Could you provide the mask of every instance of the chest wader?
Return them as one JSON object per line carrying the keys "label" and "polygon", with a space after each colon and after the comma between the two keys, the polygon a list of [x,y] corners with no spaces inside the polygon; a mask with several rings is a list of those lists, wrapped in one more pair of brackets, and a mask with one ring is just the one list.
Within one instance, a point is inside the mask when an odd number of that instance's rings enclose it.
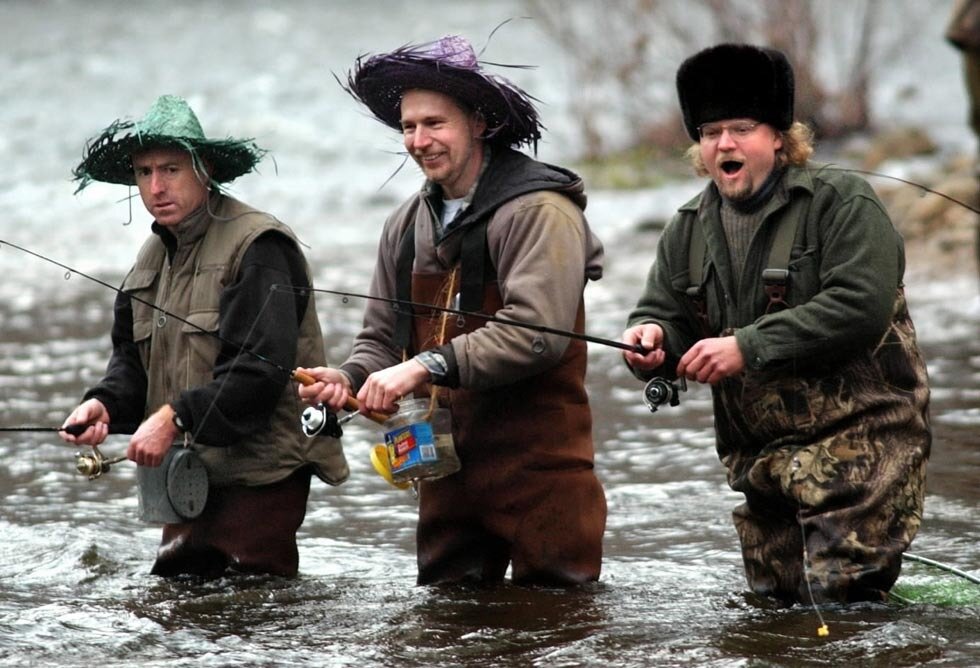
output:
{"label": "chest wader", "polygon": [[[471,581],[501,582],[510,563],[515,584],[571,585],[599,578],[606,511],[604,492],[594,473],[590,410],[584,386],[586,347],[583,341],[571,341],[559,364],[532,377],[487,390],[436,388],[440,404],[450,409],[461,470],[448,477],[420,483],[417,539],[419,584]],[[457,278],[461,274],[459,304],[462,310],[494,314],[503,304],[486,246],[485,224],[468,229],[462,244],[462,262],[451,272],[413,273],[414,242],[401,243],[399,280],[407,275],[409,286],[399,282],[399,299],[407,292],[413,302],[440,305],[455,301]],[[407,355],[428,349],[487,325],[478,318],[461,318],[430,310],[406,314]],[[580,306],[574,330],[584,331],[584,304]]]}
{"label": "chest wader", "polygon": [[[881,600],[900,573],[901,556],[917,532],[921,520],[926,461],[930,439],[927,414],[928,381],[901,289],[897,290],[893,320],[877,345],[818,368],[787,368],[749,372],[731,380],[716,396],[715,408],[721,456],[729,472],[729,486],[745,495],[745,502],[734,509],[733,518],[739,536],[747,581],[754,592],[790,601],[809,602],[811,594],[816,602]],[[762,281],[770,302],[765,312],[787,307],[789,249],[798,216],[785,216],[780,222]]]}

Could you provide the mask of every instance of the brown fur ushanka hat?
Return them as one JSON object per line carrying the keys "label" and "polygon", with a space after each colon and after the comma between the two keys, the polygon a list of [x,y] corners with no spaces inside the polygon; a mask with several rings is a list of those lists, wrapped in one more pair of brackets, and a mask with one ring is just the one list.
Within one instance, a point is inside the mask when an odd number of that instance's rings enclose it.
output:
{"label": "brown fur ushanka hat", "polygon": [[792,67],[783,53],[774,49],[744,44],[721,44],[701,51],[684,61],[677,72],[676,83],[685,126],[690,137],[697,142],[699,138],[698,127],[702,124],[730,118],[749,118],[769,124],[781,131],[788,130],[793,122],[794,98],[794,77]]}

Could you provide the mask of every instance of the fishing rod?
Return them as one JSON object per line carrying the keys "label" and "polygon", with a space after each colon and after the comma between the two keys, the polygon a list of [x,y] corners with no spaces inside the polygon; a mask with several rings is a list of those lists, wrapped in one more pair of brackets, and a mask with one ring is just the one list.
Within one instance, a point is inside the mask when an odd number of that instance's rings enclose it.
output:
{"label": "fishing rod", "polygon": [[[550,327],[541,325],[510,320],[487,314],[391,298],[320,288],[310,288],[309,291],[340,296],[345,302],[352,297],[379,301],[394,305],[398,308],[407,307],[431,310],[458,316],[462,318],[471,317],[539,332],[553,334],[586,341],[641,354],[648,353],[648,349],[639,344],[631,345],[616,341],[595,336]],[[646,383],[643,392],[643,401],[651,413],[656,413],[659,407],[665,405],[676,406],[680,404],[679,393],[688,390],[686,380],[682,377],[676,382],[660,376],[656,376]],[[290,291],[290,286],[273,285],[271,289]],[[304,432],[307,428],[306,415],[304,412]],[[310,424],[319,424],[311,417]],[[420,317],[413,312],[412,317]]]}
{"label": "fishing rod", "polygon": [[[112,465],[126,460],[128,457],[122,456],[108,459],[96,446],[92,446],[91,453],[76,452],[76,471],[90,480],[94,480],[110,470]],[[21,427],[0,427],[0,432],[64,432],[78,437],[91,425],[76,423],[60,427],[25,426]],[[131,428],[133,425],[124,425]],[[113,433],[111,427],[109,433]]]}
{"label": "fishing rod", "polygon": [[902,558],[927,565],[946,571],[980,586],[980,577],[974,576],[952,566],[915,554],[905,552]]}
{"label": "fishing rod", "polygon": [[[296,380],[306,385],[312,384],[312,377],[306,376],[300,377],[297,373],[252,350],[243,343],[232,341],[187,319],[142,298],[125,292],[121,289],[73,267],[5,239],[0,239],[0,247],[5,245],[52,264],[66,271],[66,279],[72,274],[81,276],[118,294],[124,294],[130,298],[216,339],[269,365],[283,373],[292,380]],[[76,452],[76,471],[92,480],[98,478],[110,470],[111,465],[126,460],[126,457],[107,458],[95,445],[89,453]],[[77,423],[57,427],[32,426],[0,427],[0,432],[29,432],[66,433],[77,437],[92,425]],[[334,414],[329,416],[324,415],[322,422],[316,433],[321,431],[340,437],[339,424]],[[109,434],[134,433],[139,425],[109,423]],[[348,410],[356,411],[358,407],[356,400],[352,398],[348,403]],[[378,414],[371,414],[369,418],[377,420]],[[358,415],[355,411],[349,418]]]}
{"label": "fishing rod", "polygon": [[918,188],[929,193],[934,194],[975,213],[980,214],[980,209],[970,205],[952,196],[919,183],[896,176],[873,171],[854,168],[841,167],[833,164],[829,164],[814,170],[828,169],[851,172],[869,176],[893,180],[903,184]]}
{"label": "fishing rod", "polygon": [[[93,480],[108,472],[113,464],[119,463],[127,460],[125,456],[109,458],[102,453],[97,446],[92,446],[91,452],[76,452],[76,472]],[[58,427],[31,426],[11,427],[0,427],[0,432],[45,432],[49,433],[64,432],[76,436],[80,435],[92,425],[87,424],[76,423]],[[138,425],[126,424],[115,424],[110,426],[109,433],[132,433]]]}
{"label": "fishing rod", "polygon": [[[538,324],[511,320],[488,314],[451,308],[399,299],[345,291],[340,291],[321,288],[303,289],[310,292],[336,295],[344,299],[355,298],[384,302],[399,307],[409,307],[413,309],[428,310],[455,315],[464,318],[470,317],[501,324],[530,330],[542,333],[558,335],[573,339],[585,341],[632,352],[643,354],[651,351],[638,344],[632,345],[583,333],[579,333]],[[270,289],[294,292],[299,289],[290,286],[286,286],[275,284]],[[410,314],[417,317],[415,313]]]}
{"label": "fishing rod", "polygon": [[[346,300],[352,297],[378,300],[405,307],[434,310],[464,317],[471,317],[538,332],[558,335],[642,354],[649,351],[639,344],[633,346],[617,341],[541,325],[510,320],[491,315],[408,301],[384,298],[351,292],[343,292],[325,289],[301,288],[276,284],[271,287],[271,292],[279,291],[307,295],[312,292],[339,295]],[[52,264],[66,271],[66,278],[73,274],[83,277],[118,294],[124,294],[130,298],[216,339],[277,369],[291,379],[308,386],[314,382],[313,377],[298,374],[249,348],[243,343],[232,341],[189,320],[140,297],[125,292],[119,288],[76,268],[5,239],[0,239],[0,243]],[[324,407],[312,407],[304,412],[301,421],[303,431],[308,437],[323,432],[340,437],[340,425],[357,415],[360,406],[352,396],[344,407],[352,413],[339,423],[334,415],[328,416]],[[649,383],[644,391],[644,400],[651,412],[664,403],[677,406],[677,385],[657,377]],[[76,436],[85,431],[89,425],[68,425],[64,427],[18,427],[0,428],[1,431],[65,432]],[[388,417],[380,413],[370,412],[368,418],[380,424]],[[110,433],[125,433],[120,426],[110,427]],[[686,385],[679,388],[685,391]]]}
{"label": "fishing rod", "polygon": [[121,289],[82,271],[19,245],[13,243],[5,239],[0,239],[0,246],[6,245],[57,266],[67,271],[66,278],[72,273],[92,281],[118,294],[124,295],[163,314],[214,338],[223,343],[248,354],[256,359],[271,365],[293,379],[293,371],[248,348],[245,344],[230,340],[191,321],[138,296],[126,292]]}
{"label": "fishing rod", "polygon": [[89,425],[75,423],[60,427],[29,426],[9,427],[0,427],[0,432],[64,432],[74,436],[80,435],[87,429]]}

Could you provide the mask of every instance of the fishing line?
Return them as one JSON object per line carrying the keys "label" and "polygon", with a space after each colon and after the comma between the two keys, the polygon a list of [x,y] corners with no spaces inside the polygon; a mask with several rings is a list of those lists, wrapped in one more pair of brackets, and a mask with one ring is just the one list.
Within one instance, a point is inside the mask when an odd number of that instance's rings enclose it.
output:
{"label": "fishing line", "polygon": [[[383,302],[399,307],[409,307],[413,309],[427,310],[456,315],[465,318],[470,317],[538,332],[563,336],[568,338],[585,341],[619,349],[642,354],[650,351],[638,344],[630,345],[617,341],[542,325],[511,320],[487,314],[392,298],[364,294],[347,291],[339,291],[321,288],[308,288],[312,292],[330,294],[339,296],[346,300],[352,297]],[[293,286],[273,285],[271,289],[277,289],[289,292],[296,290]],[[409,313],[414,317],[423,317],[415,313]]]}
{"label": "fishing line", "polygon": [[[816,603],[813,593],[810,578],[809,559],[804,526],[798,514],[797,520],[801,530],[803,559],[803,573],[811,605],[820,622],[820,625],[817,630],[817,635],[821,637],[829,636],[829,630]],[[799,510],[802,512],[802,505]]]}
{"label": "fishing line", "polygon": [[925,191],[929,193],[934,194],[975,213],[980,214],[980,209],[974,207],[952,196],[919,183],[899,177],[887,174],[871,171],[852,168],[847,168],[830,164],[815,170],[817,173],[822,169],[830,169],[840,171],[854,172],[859,174],[893,180]]}

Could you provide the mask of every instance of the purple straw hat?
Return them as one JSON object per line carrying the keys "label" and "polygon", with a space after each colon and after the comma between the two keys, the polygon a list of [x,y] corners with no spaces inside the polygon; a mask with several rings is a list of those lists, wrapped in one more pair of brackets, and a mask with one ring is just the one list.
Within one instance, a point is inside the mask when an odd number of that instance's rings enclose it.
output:
{"label": "purple straw hat", "polygon": [[530,95],[506,79],[484,72],[470,43],[460,36],[446,36],[437,41],[419,45],[407,45],[389,53],[358,57],[353,71],[349,72],[345,90],[369,108],[378,119],[393,129],[401,131],[400,104],[404,91],[414,89],[433,90],[453,97],[470,109],[481,113],[487,124],[486,141],[497,145],[516,146],[526,144],[535,148],[543,128]]}

